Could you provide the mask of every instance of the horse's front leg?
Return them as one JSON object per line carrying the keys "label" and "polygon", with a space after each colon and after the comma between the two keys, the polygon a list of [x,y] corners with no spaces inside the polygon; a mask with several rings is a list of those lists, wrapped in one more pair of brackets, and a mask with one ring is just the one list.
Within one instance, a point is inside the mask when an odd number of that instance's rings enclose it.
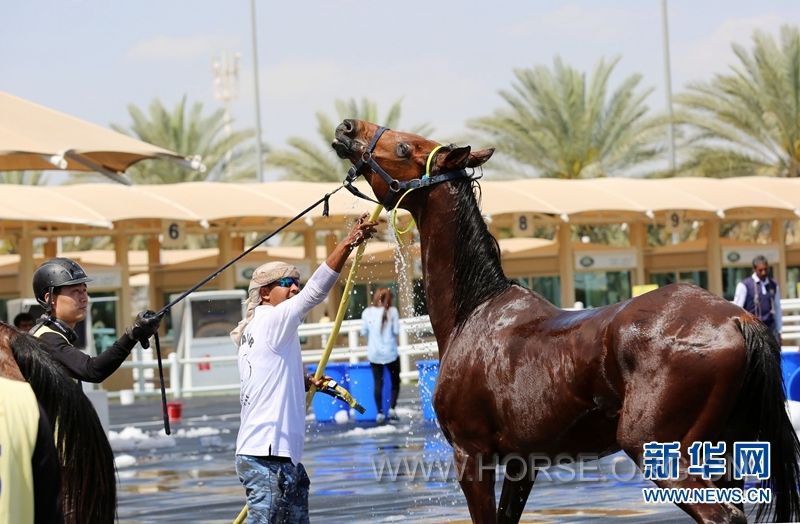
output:
{"label": "horse's front leg", "polygon": [[477,453],[471,454],[455,445],[454,450],[454,458],[461,488],[466,498],[471,518],[474,523],[481,524],[496,524],[496,505],[494,487],[495,482],[496,458],[487,453]]}
{"label": "horse's front leg", "polygon": [[508,523],[515,524],[519,522],[538,471],[533,466],[533,462],[518,456],[504,458],[505,466],[505,476],[497,512],[497,522],[504,524]]}

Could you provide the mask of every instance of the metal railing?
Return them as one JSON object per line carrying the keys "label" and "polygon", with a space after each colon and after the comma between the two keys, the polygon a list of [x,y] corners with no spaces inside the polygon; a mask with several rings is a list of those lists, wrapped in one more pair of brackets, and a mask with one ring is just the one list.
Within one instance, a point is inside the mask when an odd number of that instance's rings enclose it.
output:
{"label": "metal railing", "polygon": [[[398,348],[401,364],[401,381],[406,384],[418,379],[418,373],[414,361],[420,357],[438,358],[438,348],[432,336],[432,330],[428,315],[401,319]],[[239,383],[183,388],[181,379],[182,371],[188,372],[188,367],[205,364],[226,363],[237,364],[237,355],[231,346],[231,355],[223,357],[180,358],[177,353],[171,353],[162,364],[169,373],[169,386],[166,390],[175,398],[200,393],[235,393],[239,391]],[[144,351],[138,346],[134,360],[125,362],[121,367],[135,370],[134,396],[155,396],[160,394],[154,379],[157,364],[152,355],[152,349]],[[362,327],[362,320],[347,320],[342,323],[339,337],[347,339],[347,346],[334,346],[329,361],[354,363],[366,361],[367,349],[361,342],[360,332]],[[782,337],[783,351],[797,351],[800,339],[800,299],[781,299],[783,316]],[[299,329],[300,337],[321,337],[321,346],[325,346],[332,329],[333,323],[303,324]],[[302,360],[304,364],[318,364],[324,350],[320,348],[302,350]],[[112,397],[120,397],[120,391],[108,393]]]}
{"label": "metal railing", "polygon": [[781,336],[784,350],[797,351],[800,339],[800,297],[793,299],[781,299],[782,320],[783,322],[781,332]]}
{"label": "metal railing", "polygon": [[[420,316],[400,319],[400,333],[398,339],[398,351],[400,358],[402,382],[406,384],[418,379],[418,372],[414,363],[419,357],[438,358],[438,351],[428,316]],[[179,398],[197,393],[237,393],[240,387],[239,382],[209,386],[182,387],[182,372],[189,372],[190,366],[218,364],[222,363],[236,365],[238,359],[235,349],[231,343],[231,356],[182,358],[175,352],[169,354],[163,362],[165,372],[169,377],[169,386],[166,391],[174,398]],[[121,367],[134,370],[133,396],[158,396],[160,392],[154,378],[157,365],[151,349],[144,350],[137,345],[133,360],[124,362]],[[343,321],[338,338],[347,338],[347,346],[334,346],[328,361],[354,363],[367,361],[367,347],[361,343],[360,333],[363,323],[360,319]],[[298,331],[300,337],[321,337],[321,346],[325,346],[334,324],[328,323],[303,324]],[[324,351],[323,347],[302,350],[302,360],[304,364],[318,364]],[[111,398],[120,398],[120,391],[108,392]]]}

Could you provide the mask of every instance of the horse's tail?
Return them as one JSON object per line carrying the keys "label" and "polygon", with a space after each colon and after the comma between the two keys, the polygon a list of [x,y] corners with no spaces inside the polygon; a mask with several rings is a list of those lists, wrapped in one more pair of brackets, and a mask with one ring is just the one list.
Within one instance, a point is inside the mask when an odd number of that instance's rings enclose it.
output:
{"label": "horse's tail", "polygon": [[747,351],[747,368],[738,408],[746,408],[739,415],[747,417],[757,423],[752,426],[755,433],[748,437],[754,437],[761,441],[770,443],[770,478],[761,485],[772,489],[772,503],[759,505],[756,516],[757,521],[764,516],[770,517],[779,522],[800,522],[800,493],[797,488],[800,477],[800,444],[786,410],[786,401],[781,368],[781,348],[771,330],[761,322],[750,318],[741,320],[740,328],[745,340]]}
{"label": "horse's tail", "polygon": [[56,445],[61,462],[61,491],[65,522],[82,524],[88,522],[109,523],[114,522],[116,513],[116,481],[113,453],[96,411],[78,384],[68,376],[62,366],[53,360],[37,339],[24,333],[10,340],[14,356],[22,373],[30,384],[54,428]]}

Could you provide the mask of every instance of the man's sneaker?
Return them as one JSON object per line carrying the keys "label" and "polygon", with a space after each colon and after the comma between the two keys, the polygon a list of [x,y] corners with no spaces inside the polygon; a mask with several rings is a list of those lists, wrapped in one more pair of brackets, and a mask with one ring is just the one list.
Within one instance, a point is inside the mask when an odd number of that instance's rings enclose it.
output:
{"label": "man's sneaker", "polygon": [[388,414],[388,420],[391,421],[398,421],[399,419],[395,409],[389,409]]}
{"label": "man's sneaker", "polygon": [[385,421],[385,417],[383,413],[378,413],[376,416],[376,423],[381,424]]}

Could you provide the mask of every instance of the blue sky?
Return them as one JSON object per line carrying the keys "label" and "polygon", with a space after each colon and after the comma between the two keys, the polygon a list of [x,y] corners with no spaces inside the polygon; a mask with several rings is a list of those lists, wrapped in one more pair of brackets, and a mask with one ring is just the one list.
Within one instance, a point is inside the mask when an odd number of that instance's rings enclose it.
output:
{"label": "blue sky", "polygon": [[[486,1],[435,2],[418,0],[373,2],[350,0],[306,0],[293,2],[258,0],[256,6],[262,129],[264,139],[273,147],[282,147],[289,136],[316,137],[316,110],[335,116],[334,100],[369,97],[385,108],[402,97],[404,126],[430,122],[440,139],[464,132],[466,119],[486,115],[502,104],[497,92],[511,85],[514,69],[552,63],[556,54],[572,66],[589,72],[600,58],[622,57],[611,80],[618,81],[633,73],[643,74],[642,86],[655,88],[647,103],[656,112],[665,109],[664,74],[660,0]],[[103,125],[130,123],[126,106],[131,103],[144,107],[156,96],[170,107],[184,95],[211,108],[222,104],[214,98],[212,58],[223,53],[241,53],[238,97],[230,104],[236,126],[255,126],[249,0],[105,0],[32,0],[5,4],[0,39],[0,89]],[[776,35],[781,23],[800,24],[800,3],[795,0],[672,0],[668,1],[673,92],[677,93],[689,81],[706,80],[735,62],[729,45],[735,41],[748,46],[754,29],[762,29]]]}

